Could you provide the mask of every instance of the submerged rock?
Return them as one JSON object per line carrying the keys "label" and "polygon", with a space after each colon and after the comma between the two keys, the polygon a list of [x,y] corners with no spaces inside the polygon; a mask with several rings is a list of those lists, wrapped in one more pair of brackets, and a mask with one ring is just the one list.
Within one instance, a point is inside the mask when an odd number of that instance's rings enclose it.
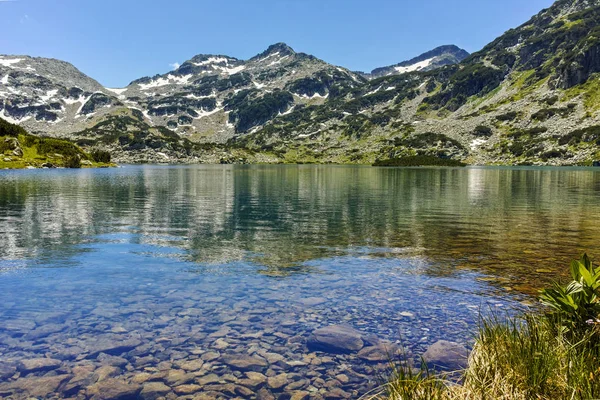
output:
{"label": "submerged rock", "polygon": [[93,400],[133,400],[137,399],[140,390],[140,386],[136,384],[128,384],[127,382],[117,379],[108,379],[100,383],[90,386],[87,391],[87,398],[91,398]]}
{"label": "submerged rock", "polygon": [[307,343],[309,349],[333,353],[339,353],[356,352],[360,350],[364,347],[363,334],[351,327],[346,325],[334,325],[314,330]]}
{"label": "submerged rock", "polygon": [[442,340],[431,345],[423,355],[423,359],[431,368],[439,368],[453,371],[463,369],[467,366],[467,361],[469,353],[467,349],[459,343]]}
{"label": "submerged rock", "polygon": [[144,385],[140,393],[139,398],[143,400],[156,400],[168,394],[172,390],[162,382],[149,382]]}
{"label": "submerged rock", "polygon": [[3,381],[9,378],[15,374],[17,370],[17,368],[13,365],[2,363],[0,363],[0,381]]}
{"label": "submerged rock", "polygon": [[29,396],[44,398],[50,397],[51,394],[57,392],[62,383],[71,378],[71,375],[65,375],[61,375],[46,377],[31,377],[23,378],[8,384],[0,385],[0,395],[4,395],[6,393],[14,393],[23,394]]}
{"label": "submerged rock", "polygon": [[364,347],[363,349],[359,351],[358,355],[361,359],[372,362],[385,362],[396,359],[400,350],[398,346],[392,343],[381,343],[375,346]]}
{"label": "submerged rock", "polygon": [[132,350],[141,344],[141,341],[138,339],[132,338],[120,340],[116,336],[111,338],[101,338],[97,340],[88,347],[89,354],[87,358],[94,358],[101,353],[105,353],[109,355],[120,355],[127,352]]}
{"label": "submerged rock", "polygon": [[47,358],[37,358],[35,359],[23,360],[19,362],[18,367],[19,371],[25,374],[38,371],[45,371],[55,369],[61,365],[61,361],[59,360]]}
{"label": "submerged rock", "polygon": [[221,357],[221,361],[225,364],[235,369],[243,371],[254,371],[259,372],[264,368],[268,366],[267,361],[261,358],[243,355],[239,355],[225,355]]}

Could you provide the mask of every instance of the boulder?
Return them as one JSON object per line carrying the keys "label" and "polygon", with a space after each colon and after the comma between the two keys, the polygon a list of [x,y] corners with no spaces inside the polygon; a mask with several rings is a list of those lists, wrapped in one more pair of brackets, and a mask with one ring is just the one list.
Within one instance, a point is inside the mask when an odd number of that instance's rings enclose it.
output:
{"label": "boulder", "polygon": [[432,368],[454,371],[463,369],[467,366],[467,362],[469,351],[459,343],[442,340],[435,343],[429,347],[422,357],[425,362]]}
{"label": "boulder", "polygon": [[346,325],[333,325],[315,330],[309,338],[307,344],[309,349],[331,353],[344,353],[357,352],[363,348],[365,344],[362,333]]}

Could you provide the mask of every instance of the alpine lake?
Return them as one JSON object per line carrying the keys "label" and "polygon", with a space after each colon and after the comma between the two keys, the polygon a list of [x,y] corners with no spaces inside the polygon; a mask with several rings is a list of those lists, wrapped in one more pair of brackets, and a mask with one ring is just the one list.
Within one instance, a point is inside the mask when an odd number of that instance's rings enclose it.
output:
{"label": "alpine lake", "polygon": [[0,171],[0,398],[87,399],[192,399],[243,398],[274,399],[357,399],[383,383],[390,355],[398,349],[417,366],[428,347],[442,339],[470,347],[481,313],[510,313],[536,305],[537,290],[568,275],[568,263],[584,252],[600,258],[600,168],[386,168],[339,166],[128,166],[112,169]]}

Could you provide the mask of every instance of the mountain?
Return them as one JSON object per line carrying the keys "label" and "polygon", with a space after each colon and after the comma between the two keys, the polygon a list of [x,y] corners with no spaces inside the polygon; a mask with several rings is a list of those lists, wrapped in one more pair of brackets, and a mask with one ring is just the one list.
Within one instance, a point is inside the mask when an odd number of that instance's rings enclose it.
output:
{"label": "mountain", "polygon": [[384,76],[408,73],[409,72],[420,71],[424,72],[436,69],[446,65],[458,64],[470,55],[468,52],[454,45],[447,45],[438,47],[432,50],[410,60],[393,65],[374,69],[370,74],[361,74],[369,79],[378,78]]}
{"label": "mountain", "polygon": [[[71,138],[86,146],[97,145],[108,148],[119,156],[120,150],[146,153],[150,159],[165,160],[163,156],[155,157],[156,150],[168,155],[168,159],[179,159],[190,155],[183,149],[189,147],[188,141],[196,143],[223,143],[237,135],[250,132],[281,114],[288,113],[298,107],[323,103],[330,95],[362,84],[367,80],[341,67],[336,67],[307,54],[298,53],[284,43],[277,43],[248,61],[222,55],[197,55],[170,73],[137,79],[124,88],[116,89],[105,88],[84,75],[69,64],[50,59],[35,59],[28,57],[0,56],[0,83],[0,117],[19,124],[36,133]],[[60,76],[61,69],[69,76]]]}
{"label": "mountain", "polygon": [[269,149],[278,153],[284,160],[370,163],[380,160],[416,156],[448,158],[475,164],[589,165],[600,156],[600,0],[560,0],[519,27],[510,30],[478,52],[469,56],[459,64],[446,66],[430,71],[416,71],[377,78],[328,100],[322,105],[276,118],[254,134],[237,139],[237,145],[252,149]]}
{"label": "mountain", "polygon": [[0,56],[0,116],[19,124],[32,132],[75,140],[81,147],[107,149],[120,162],[325,162],[370,164],[384,160],[417,156],[421,159],[450,159],[473,164],[531,164],[570,165],[589,164],[600,156],[600,0],[560,0],[519,27],[510,30],[471,56],[452,45],[441,47],[404,63],[376,70],[366,77],[295,50],[280,42],[246,61],[223,55],[197,55],[169,73],[138,79],[121,89],[106,89],[68,64],[59,61],[18,56]]}

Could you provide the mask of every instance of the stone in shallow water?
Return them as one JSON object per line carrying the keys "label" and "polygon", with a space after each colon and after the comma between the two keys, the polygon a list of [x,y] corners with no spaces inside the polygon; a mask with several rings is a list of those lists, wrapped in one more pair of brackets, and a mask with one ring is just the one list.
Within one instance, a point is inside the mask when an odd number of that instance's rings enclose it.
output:
{"label": "stone in shallow water", "polygon": [[124,358],[116,356],[112,356],[104,353],[101,353],[97,358],[97,359],[101,364],[105,365],[109,365],[119,367],[123,367],[127,365],[128,361]]}
{"label": "stone in shallow water", "polygon": [[14,375],[17,370],[17,368],[13,365],[6,364],[4,363],[0,363],[0,381],[6,380],[7,379]]}
{"label": "stone in shallow water", "polygon": [[95,383],[96,383],[96,378],[94,375],[94,365],[87,365],[83,366],[75,366],[72,370],[73,376],[69,382],[62,388],[62,393],[66,396],[70,397],[76,394],[81,390]]}
{"label": "stone in shallow water", "polygon": [[325,394],[324,398],[327,400],[344,399],[348,399],[352,397],[350,394],[339,388],[335,388],[331,390],[330,390]]}
{"label": "stone in shallow water", "polygon": [[71,378],[71,375],[65,375],[60,375],[48,377],[30,377],[18,379],[17,381],[6,384],[0,385],[0,395],[4,395],[6,393],[13,393],[24,394],[22,395],[44,398],[50,397],[50,395],[58,390],[61,384]]}
{"label": "stone in shallow water", "polygon": [[269,377],[267,381],[270,388],[274,390],[278,390],[285,386],[289,383],[288,379],[288,375],[285,373],[284,373],[271,377]]}
{"label": "stone in shallow water", "polygon": [[136,384],[128,384],[127,382],[116,379],[108,379],[102,382],[93,385],[87,388],[87,398],[91,398],[93,400],[136,400],[141,387]]}
{"label": "stone in shallow water", "polygon": [[18,365],[19,371],[25,374],[38,371],[45,371],[55,369],[61,365],[61,361],[59,360],[47,358],[37,358],[35,359],[21,360]]}
{"label": "stone in shallow water", "polygon": [[213,347],[218,350],[223,350],[228,348],[229,346],[230,348],[230,344],[224,340],[220,338],[221,339],[217,339],[213,344]]}
{"label": "stone in shallow water", "polygon": [[295,391],[291,396],[291,400],[305,400],[309,399],[309,392],[303,391]]}
{"label": "stone in shallow water", "polygon": [[449,370],[458,370],[466,367],[469,353],[467,349],[458,343],[442,340],[430,346],[422,356],[425,362],[432,368],[439,368]]}
{"label": "stone in shallow water", "polygon": [[188,371],[197,371],[201,369],[204,364],[204,361],[200,359],[186,361],[178,363],[178,366],[182,369]]}
{"label": "stone in shallow water", "polygon": [[139,396],[140,399],[145,400],[155,400],[168,394],[172,390],[162,382],[150,382],[144,384]]}
{"label": "stone in shallow water", "polygon": [[399,349],[395,344],[389,343],[380,343],[379,345],[366,347],[359,351],[358,355],[361,359],[372,362],[385,362],[396,359],[398,355]]}
{"label": "stone in shallow water", "polygon": [[101,353],[105,353],[109,355],[120,355],[132,350],[141,344],[140,339],[132,338],[121,340],[116,337],[105,337],[94,340],[87,348],[88,353],[88,358],[94,358]]}
{"label": "stone in shallow water", "polygon": [[96,382],[101,382],[109,378],[117,377],[117,376],[121,374],[121,369],[117,367],[110,365],[104,365],[96,370],[94,373],[94,377]]}
{"label": "stone in shallow water", "polygon": [[220,357],[220,353],[218,352],[214,352],[210,351],[205,353],[200,357],[205,361],[208,362],[218,359]]}
{"label": "stone in shallow water", "polygon": [[194,380],[195,376],[182,370],[169,370],[165,378],[166,382],[171,386],[179,386],[190,382]]}
{"label": "stone in shallow water", "polygon": [[194,384],[188,384],[186,385],[181,385],[174,388],[173,391],[178,395],[188,395],[196,393],[201,391],[202,390],[202,386]]}
{"label": "stone in shallow water", "polygon": [[41,338],[46,337],[51,334],[56,333],[63,331],[67,327],[63,324],[46,324],[35,329],[29,332],[25,337],[28,339],[36,340]]}
{"label": "stone in shallow water", "polygon": [[356,352],[362,349],[364,345],[363,336],[360,332],[347,325],[334,325],[314,330],[307,343],[309,349],[333,353],[341,353]]}
{"label": "stone in shallow water", "polygon": [[327,300],[327,299],[320,297],[311,297],[309,298],[301,299],[300,302],[305,305],[308,306],[314,306],[322,304],[328,301]]}
{"label": "stone in shallow water", "polygon": [[147,382],[152,376],[151,374],[146,372],[136,374],[132,379],[133,384],[134,383],[141,384]]}
{"label": "stone in shallow water", "polygon": [[243,371],[259,371],[268,366],[267,361],[261,358],[239,354],[229,354],[221,357],[221,361],[225,364],[235,369]]}
{"label": "stone in shallow water", "polygon": [[267,381],[267,377],[260,373],[256,372],[246,372],[245,374],[247,378],[239,380],[239,383],[251,389],[255,390],[262,385]]}
{"label": "stone in shallow water", "polygon": [[214,374],[210,374],[196,379],[197,383],[202,386],[210,384],[217,383],[221,380],[218,375]]}

